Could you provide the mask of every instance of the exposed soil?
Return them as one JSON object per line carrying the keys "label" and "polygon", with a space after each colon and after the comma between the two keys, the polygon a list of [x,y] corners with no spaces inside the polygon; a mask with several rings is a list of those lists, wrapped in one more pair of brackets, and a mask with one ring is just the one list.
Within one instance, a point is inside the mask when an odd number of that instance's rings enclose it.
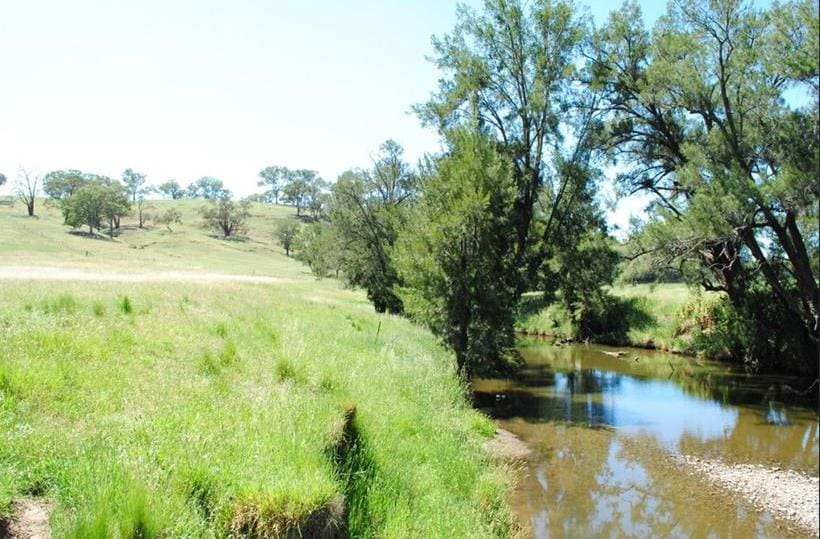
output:
{"label": "exposed soil", "polygon": [[681,455],[673,457],[677,464],[693,475],[702,475],[710,482],[742,496],[758,509],[767,511],[784,520],[793,523],[816,537],[820,532],[820,478],[778,468],[768,468],[758,465],[736,464],[728,464],[713,460],[702,459],[694,456]]}
{"label": "exposed soil", "polygon": [[130,282],[138,283],[145,282],[174,282],[197,283],[240,282],[278,284],[292,282],[288,279],[269,276],[187,272],[179,271],[163,271],[139,273],[126,273],[91,271],[76,269],[52,267],[0,266],[0,280],[38,280],[83,281]]}
{"label": "exposed soil", "polygon": [[0,536],[5,532],[10,539],[50,539],[51,535],[48,521],[49,517],[50,505],[42,500],[34,499],[24,499],[13,502],[12,509],[12,513],[13,517],[8,522],[5,529],[0,528]]}
{"label": "exposed soil", "polygon": [[501,428],[497,428],[495,436],[485,443],[485,447],[489,453],[503,460],[512,461],[525,459],[533,452],[530,448],[514,434]]}

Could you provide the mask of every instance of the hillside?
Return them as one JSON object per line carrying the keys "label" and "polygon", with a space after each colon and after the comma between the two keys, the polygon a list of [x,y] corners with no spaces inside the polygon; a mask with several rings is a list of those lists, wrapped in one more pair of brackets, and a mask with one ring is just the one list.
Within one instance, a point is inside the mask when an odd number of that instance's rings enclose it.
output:
{"label": "hillside", "polygon": [[41,207],[39,219],[25,218],[20,207],[0,206],[0,247],[3,267],[60,268],[98,274],[211,273],[276,277],[279,281],[266,283],[172,279],[151,282],[44,281],[27,276],[0,281],[0,420],[0,518],[13,519],[32,504],[44,510],[54,537],[345,535],[360,537],[477,537],[508,535],[513,525],[505,501],[507,473],[484,452],[483,443],[495,431],[491,422],[468,406],[465,389],[453,374],[453,361],[429,333],[400,318],[375,314],[362,293],[344,289],[334,280],[316,281],[302,265],[284,256],[272,238],[275,220],[293,218],[293,209],[255,205],[246,239],[225,241],[200,228],[196,201],[154,203],[159,209],[172,204],[183,212],[183,224],[170,232],[159,227],[139,230],[127,219],[115,240],[71,234],[55,208]]}

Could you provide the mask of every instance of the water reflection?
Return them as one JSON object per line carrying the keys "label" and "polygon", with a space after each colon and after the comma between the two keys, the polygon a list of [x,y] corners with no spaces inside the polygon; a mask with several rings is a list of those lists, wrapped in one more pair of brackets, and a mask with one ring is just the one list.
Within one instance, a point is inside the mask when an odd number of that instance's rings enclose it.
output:
{"label": "water reflection", "polygon": [[478,380],[474,386],[476,404],[493,415],[502,427],[515,433],[536,449],[512,501],[523,519],[530,523],[534,537],[621,536],[704,536],[783,537],[792,534],[769,515],[758,513],[722,492],[705,488],[701,482],[669,465],[668,453],[681,453],[728,461],[773,464],[817,474],[819,445],[817,411],[778,403],[776,386],[784,380],[753,376],[709,363],[689,363],[683,358],[630,350],[626,357],[607,356],[608,349],[581,346],[558,349],[543,347],[523,350],[528,366],[516,380]]}

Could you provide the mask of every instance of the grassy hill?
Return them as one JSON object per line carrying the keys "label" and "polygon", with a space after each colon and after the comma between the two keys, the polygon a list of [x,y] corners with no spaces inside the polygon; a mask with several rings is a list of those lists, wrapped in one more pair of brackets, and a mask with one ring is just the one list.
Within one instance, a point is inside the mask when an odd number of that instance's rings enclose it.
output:
{"label": "grassy hill", "polygon": [[170,232],[159,227],[139,230],[127,219],[115,240],[72,235],[57,210],[40,204],[39,219],[26,218],[22,207],[0,206],[0,265],[26,267],[55,266],[107,272],[210,272],[265,275],[288,279],[280,284],[217,282],[65,282],[24,279],[0,280],[0,495],[0,519],[13,517],[22,503],[33,500],[48,509],[51,532],[58,537],[158,537],[291,536],[344,533],[357,537],[484,537],[508,535],[514,527],[505,500],[509,474],[483,450],[483,442],[494,433],[492,422],[469,407],[465,389],[453,373],[453,358],[442,350],[429,333],[400,318],[375,314],[362,293],[344,289],[334,280],[316,281],[303,266],[285,256],[272,239],[275,220],[295,218],[291,208],[254,205],[247,239],[225,241],[200,228],[196,209],[202,202],[155,202],[159,209],[173,204],[183,212],[183,224]]}

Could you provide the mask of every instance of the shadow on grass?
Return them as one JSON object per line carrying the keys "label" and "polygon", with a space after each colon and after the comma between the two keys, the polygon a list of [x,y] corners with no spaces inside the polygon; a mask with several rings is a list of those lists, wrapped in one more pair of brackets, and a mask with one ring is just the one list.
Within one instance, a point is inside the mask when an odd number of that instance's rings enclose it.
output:
{"label": "shadow on grass", "polygon": [[[71,235],[88,239],[106,241],[113,241],[113,239],[108,236],[97,233],[90,233],[85,231],[79,230],[72,230],[68,232]],[[115,236],[117,235],[115,232]]]}

